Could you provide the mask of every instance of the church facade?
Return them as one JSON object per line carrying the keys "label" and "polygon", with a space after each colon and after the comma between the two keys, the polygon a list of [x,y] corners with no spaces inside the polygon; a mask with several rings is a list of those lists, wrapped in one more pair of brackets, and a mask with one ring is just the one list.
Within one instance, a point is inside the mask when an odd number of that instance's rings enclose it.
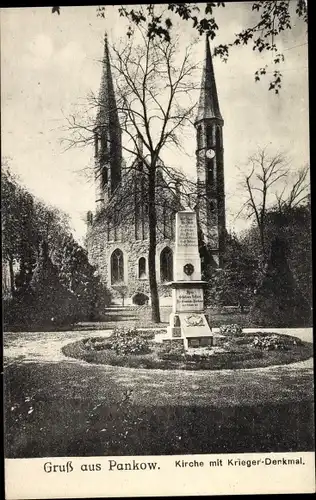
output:
{"label": "church facade", "polygon": [[[146,179],[139,164],[133,168],[138,160],[127,168],[122,155],[122,136],[116,104],[115,90],[112,75],[108,43],[105,37],[103,63],[99,99],[99,107],[96,120],[94,148],[96,205],[94,215],[89,211],[86,243],[90,262],[94,265],[103,282],[111,292],[113,303],[128,305],[142,305],[150,302],[148,267],[148,258],[149,236]],[[224,249],[225,229],[225,204],[224,181],[223,140],[222,130],[224,123],[220,111],[209,41],[206,39],[205,60],[202,77],[199,103],[195,125],[197,141],[196,154],[197,201],[196,207],[199,224],[204,240],[211,252],[215,266],[220,266]],[[156,274],[161,306],[171,304],[171,289],[165,284],[173,280],[173,259],[175,240],[175,213],[182,208],[180,190],[169,191],[165,180],[162,162],[157,170],[156,201],[157,223]]]}

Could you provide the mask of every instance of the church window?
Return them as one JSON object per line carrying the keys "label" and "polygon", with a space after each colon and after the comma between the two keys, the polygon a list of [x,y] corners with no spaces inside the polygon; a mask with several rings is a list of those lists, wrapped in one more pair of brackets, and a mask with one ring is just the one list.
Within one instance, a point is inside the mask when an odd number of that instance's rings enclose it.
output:
{"label": "church window", "polygon": [[216,130],[216,157],[217,165],[221,164],[222,162],[222,154],[221,143],[222,145],[221,131],[218,127]]}
{"label": "church window", "polygon": [[111,258],[111,284],[116,284],[124,282],[124,265],[123,252],[119,249],[117,249],[112,253]]}
{"label": "church window", "polygon": [[216,146],[218,150],[221,146],[221,132],[219,127],[217,127],[216,130]]}
{"label": "church window", "polygon": [[141,279],[145,279],[147,278],[146,265],[146,259],[143,257],[141,257],[138,262],[138,278]]}
{"label": "church window", "polygon": [[206,176],[207,174],[207,183],[209,184],[213,184],[214,180],[214,160],[212,159],[208,159],[206,165],[207,171]]}
{"label": "church window", "polygon": [[160,255],[160,273],[161,281],[172,281],[173,279],[173,255],[172,251],[169,247],[165,247],[162,251]]}
{"label": "church window", "polygon": [[148,226],[148,205],[146,202],[146,195],[145,182],[143,178],[141,181],[136,181],[135,186],[135,240],[143,240],[148,238],[149,227]]}
{"label": "church window", "polygon": [[197,148],[200,149],[203,147],[203,143],[202,128],[200,124],[197,128]]}
{"label": "church window", "polygon": [[173,239],[174,235],[174,225],[175,223],[174,218],[174,214],[171,208],[168,204],[169,203],[165,201],[163,207],[163,237],[166,239]]}
{"label": "church window", "polygon": [[212,125],[208,123],[206,126],[206,146],[208,147],[212,146],[213,142],[212,131]]}

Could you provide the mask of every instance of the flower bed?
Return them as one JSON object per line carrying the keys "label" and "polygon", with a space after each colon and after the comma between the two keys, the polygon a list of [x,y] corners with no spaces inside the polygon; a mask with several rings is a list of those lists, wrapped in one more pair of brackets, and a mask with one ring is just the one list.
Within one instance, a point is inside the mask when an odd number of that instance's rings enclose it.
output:
{"label": "flower bed", "polygon": [[294,337],[273,333],[259,332],[247,333],[231,327],[226,329],[226,333],[218,338],[216,346],[184,350],[182,339],[177,339],[156,343],[153,339],[155,332],[147,330],[125,329],[116,329],[109,338],[96,337],[85,339],[66,345],[62,350],[66,356],[77,358],[92,363],[114,365],[135,368],[162,369],[210,370],[263,367],[294,362],[310,358],[313,354],[312,344],[301,341]]}

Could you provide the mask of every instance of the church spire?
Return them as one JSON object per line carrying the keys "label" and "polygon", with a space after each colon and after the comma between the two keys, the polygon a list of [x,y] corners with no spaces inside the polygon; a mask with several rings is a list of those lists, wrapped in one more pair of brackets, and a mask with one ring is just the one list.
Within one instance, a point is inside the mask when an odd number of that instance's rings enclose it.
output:
{"label": "church spire", "polygon": [[195,123],[205,119],[217,119],[222,120],[222,117],[220,111],[218,98],[213,65],[210,47],[209,43],[208,36],[206,36],[206,46],[204,67],[203,70],[201,84],[200,96],[196,121]]}
{"label": "church spire", "polygon": [[110,58],[109,51],[107,34],[105,32],[104,39],[104,53],[102,63],[102,72],[100,88],[99,93],[99,108],[97,118],[97,125],[102,127],[108,126],[112,123],[119,124],[114,88],[112,75]]}
{"label": "church spire", "polygon": [[197,132],[197,148],[196,152],[197,162],[197,175],[198,197],[197,210],[201,229],[205,240],[212,254],[214,262],[217,266],[222,266],[225,244],[225,197],[224,174],[223,119],[220,112],[213,65],[208,38],[206,38],[206,50],[205,61],[202,76],[200,98],[195,125]]}
{"label": "church spire", "polygon": [[104,53],[102,63],[102,72],[98,103],[98,110],[96,119],[95,134],[95,157],[96,179],[96,200],[98,208],[102,208],[117,187],[121,179],[122,157],[122,149],[121,132],[115,95],[111,66],[107,36],[105,33],[104,42]]}

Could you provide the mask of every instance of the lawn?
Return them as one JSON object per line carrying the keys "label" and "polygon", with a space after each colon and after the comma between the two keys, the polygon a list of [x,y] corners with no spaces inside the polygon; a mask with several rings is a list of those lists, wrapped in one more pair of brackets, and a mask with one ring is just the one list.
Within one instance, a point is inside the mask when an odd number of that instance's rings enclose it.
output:
{"label": "lawn", "polygon": [[296,370],[289,367],[280,377],[277,368],[255,374],[253,370],[233,370],[209,373],[201,372],[194,374],[182,371],[140,370],[75,363],[61,362],[48,364],[28,363],[8,366],[5,373],[6,421],[6,458],[19,458],[57,456],[124,455],[247,452],[309,451],[313,449],[313,431],[312,380],[309,370],[302,370],[298,378]]}
{"label": "lawn", "polygon": [[[93,364],[63,356],[61,348],[72,342],[91,337],[92,333],[88,331],[22,333],[6,333],[4,337],[5,353],[5,456],[11,458],[106,455],[209,453],[271,451],[275,452],[313,450],[314,438],[312,361],[263,368],[239,370],[192,371],[182,370],[139,369]],[[298,332],[305,339],[310,339],[310,333]]]}

